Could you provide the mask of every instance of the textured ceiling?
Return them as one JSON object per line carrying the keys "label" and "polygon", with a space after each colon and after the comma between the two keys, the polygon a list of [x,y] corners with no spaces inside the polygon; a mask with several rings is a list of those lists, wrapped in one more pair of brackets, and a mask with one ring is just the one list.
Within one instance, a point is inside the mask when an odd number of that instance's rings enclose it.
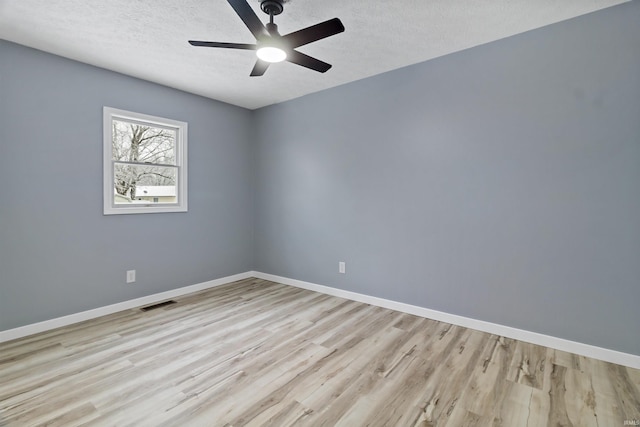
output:
{"label": "textured ceiling", "polygon": [[[393,2],[374,0],[291,0],[286,3],[284,12],[275,18],[282,35],[334,17],[340,18],[347,29],[344,33],[301,47],[300,51],[332,64],[333,68],[324,75],[287,62],[272,65],[263,77],[248,77],[256,59],[253,51],[193,47],[186,43],[188,39],[249,43],[256,41],[226,0],[0,0],[0,38],[76,60],[247,108],[253,109],[283,101],[499,39],[625,2],[626,0],[400,0]],[[248,0],[260,18],[266,23],[269,17],[259,10],[259,0]]]}

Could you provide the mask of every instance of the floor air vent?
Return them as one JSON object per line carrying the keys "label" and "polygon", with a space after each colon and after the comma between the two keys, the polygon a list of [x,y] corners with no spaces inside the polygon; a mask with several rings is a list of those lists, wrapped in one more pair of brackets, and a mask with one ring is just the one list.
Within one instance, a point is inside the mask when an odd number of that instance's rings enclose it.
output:
{"label": "floor air vent", "polygon": [[141,308],[142,311],[148,311],[160,308],[169,305],[174,304],[177,302],[173,300],[168,300],[170,301],[166,301],[162,302],[152,305],[144,307]]}

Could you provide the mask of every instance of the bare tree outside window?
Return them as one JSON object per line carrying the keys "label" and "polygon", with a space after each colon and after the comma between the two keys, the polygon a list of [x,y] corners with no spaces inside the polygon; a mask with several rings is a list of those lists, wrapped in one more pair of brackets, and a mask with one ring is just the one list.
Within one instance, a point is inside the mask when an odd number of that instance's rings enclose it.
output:
{"label": "bare tree outside window", "polygon": [[136,200],[138,186],[147,186],[151,187],[168,186],[176,186],[175,152],[176,136],[175,130],[161,128],[123,121],[113,120],[112,124],[114,172],[114,178],[115,192],[131,200]]}

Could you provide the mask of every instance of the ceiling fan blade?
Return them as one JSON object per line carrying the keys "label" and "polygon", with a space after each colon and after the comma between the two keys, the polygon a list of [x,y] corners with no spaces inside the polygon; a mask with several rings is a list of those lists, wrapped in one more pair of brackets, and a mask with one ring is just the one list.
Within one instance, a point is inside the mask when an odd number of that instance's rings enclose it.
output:
{"label": "ceiling fan blade", "polygon": [[257,46],[253,44],[229,43],[225,42],[217,42],[201,41],[197,41],[189,40],[189,43],[194,46],[208,47],[227,48],[235,49],[256,50]]}
{"label": "ceiling fan blade", "polygon": [[269,62],[261,60],[262,59],[257,59],[257,60],[253,69],[251,72],[250,76],[263,76],[270,64]]}
{"label": "ceiling fan blade", "polygon": [[346,29],[345,28],[339,18],[334,18],[318,24],[293,32],[283,36],[282,39],[288,43],[291,48],[295,48],[342,32]]}
{"label": "ceiling fan blade", "polygon": [[302,53],[294,50],[287,51],[287,56],[286,60],[290,62],[318,72],[323,73],[329,70],[333,65],[324,62],[312,57]]}
{"label": "ceiling fan blade", "polygon": [[260,20],[246,0],[227,0],[232,7],[248,28],[257,40],[259,40],[270,35],[264,25]]}

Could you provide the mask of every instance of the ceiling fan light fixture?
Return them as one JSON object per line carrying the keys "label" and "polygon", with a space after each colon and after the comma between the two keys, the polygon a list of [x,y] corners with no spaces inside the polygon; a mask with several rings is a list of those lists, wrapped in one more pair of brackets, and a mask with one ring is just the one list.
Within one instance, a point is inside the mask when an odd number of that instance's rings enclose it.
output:
{"label": "ceiling fan light fixture", "polygon": [[258,49],[256,53],[258,58],[262,60],[270,63],[274,63],[281,62],[285,60],[287,56],[286,52],[280,48],[273,46],[263,46]]}

